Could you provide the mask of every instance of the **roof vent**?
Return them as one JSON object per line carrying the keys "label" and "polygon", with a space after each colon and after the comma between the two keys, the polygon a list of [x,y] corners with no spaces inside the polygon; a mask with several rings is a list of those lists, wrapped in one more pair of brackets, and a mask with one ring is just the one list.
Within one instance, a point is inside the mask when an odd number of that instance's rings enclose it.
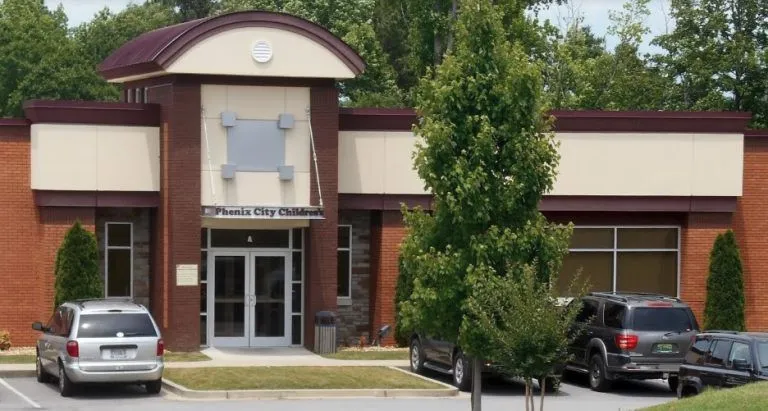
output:
{"label": "roof vent", "polygon": [[270,43],[265,40],[257,40],[254,44],[251,50],[251,54],[254,60],[259,63],[265,63],[270,61],[272,57],[272,48]]}

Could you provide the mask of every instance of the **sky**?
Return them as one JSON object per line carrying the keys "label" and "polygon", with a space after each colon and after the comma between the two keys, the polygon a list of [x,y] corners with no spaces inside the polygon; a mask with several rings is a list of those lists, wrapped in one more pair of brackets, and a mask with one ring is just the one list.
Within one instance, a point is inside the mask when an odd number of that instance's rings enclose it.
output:
{"label": "sky", "polygon": [[[543,15],[550,18],[554,23],[570,16],[570,9],[577,9],[584,17],[584,24],[589,25],[593,28],[593,32],[604,36],[609,24],[608,13],[609,9],[620,9],[624,0],[569,0],[569,5],[549,8]],[[83,22],[88,21],[97,12],[104,7],[108,7],[114,12],[121,10],[128,4],[132,2],[140,3],[144,0],[45,0],[46,5],[50,8],[54,8],[62,3],[69,19],[70,26],[76,26]],[[669,0],[650,0],[649,6],[651,13],[646,23],[652,31],[640,51],[657,51],[658,49],[647,44],[651,37],[664,33],[673,28],[672,23],[667,24],[666,12]],[[607,44],[610,48],[615,45],[615,39],[607,38]]]}

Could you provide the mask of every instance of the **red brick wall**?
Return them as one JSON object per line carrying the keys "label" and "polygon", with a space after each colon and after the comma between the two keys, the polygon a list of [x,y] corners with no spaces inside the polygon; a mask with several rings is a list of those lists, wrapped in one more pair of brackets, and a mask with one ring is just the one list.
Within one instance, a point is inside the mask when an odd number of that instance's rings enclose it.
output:
{"label": "red brick wall", "polygon": [[731,227],[732,215],[725,213],[690,213],[687,217],[681,232],[680,296],[694,311],[700,326],[703,327],[704,322],[703,311],[706,298],[706,286],[709,263],[709,256],[716,236]]}
{"label": "red brick wall", "polygon": [[152,311],[161,327],[168,350],[178,351],[194,350],[199,348],[200,335],[199,322],[199,286],[176,287],[175,268],[177,264],[200,264],[200,229],[201,225],[200,206],[201,175],[200,166],[201,144],[200,117],[200,87],[198,83],[172,79],[169,84],[149,89],[149,102],[162,105],[162,119],[160,144],[161,160],[160,195],[161,205],[152,217],[153,270],[151,275]]}
{"label": "red brick wall", "polygon": [[746,304],[746,325],[749,330],[765,330],[768,326],[768,267],[768,209],[766,205],[768,201],[768,139],[757,137],[751,138],[747,137],[745,141],[743,192],[742,196],[739,200],[733,223],[735,233],[740,245],[744,271],[745,294]]}
{"label": "red brick wall", "polygon": [[374,213],[371,230],[371,333],[372,339],[383,325],[389,324],[391,328],[388,336],[382,341],[382,345],[391,345],[395,343],[394,337],[395,317],[395,294],[397,279],[399,272],[398,262],[399,248],[405,233],[401,211],[383,211]]}
{"label": "red brick wall", "polygon": [[[330,84],[326,87],[311,87],[310,92],[310,105],[311,123],[317,154],[318,168],[324,208],[324,219],[311,221],[306,245],[307,249],[305,265],[306,269],[305,281],[306,299],[304,345],[311,349],[314,345],[314,321],[315,313],[325,310],[336,311],[337,305],[337,269],[338,185],[338,93],[334,85]],[[319,204],[315,170],[311,166],[310,185],[311,189],[310,200],[312,205]]]}

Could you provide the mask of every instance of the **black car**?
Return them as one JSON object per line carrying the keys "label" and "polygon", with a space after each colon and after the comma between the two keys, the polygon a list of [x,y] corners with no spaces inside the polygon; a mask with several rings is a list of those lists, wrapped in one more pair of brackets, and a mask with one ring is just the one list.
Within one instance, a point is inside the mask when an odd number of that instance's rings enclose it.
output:
{"label": "black car", "polygon": [[[452,376],[453,384],[462,391],[469,391],[471,387],[472,362],[464,353],[460,347],[441,338],[429,337],[419,333],[415,333],[411,336],[410,345],[410,368],[412,372],[421,373],[426,369]],[[547,377],[545,382],[545,392],[558,392],[564,364],[555,367],[551,376]],[[502,375],[491,362],[485,362],[482,369],[484,375]],[[541,388],[542,381],[538,381]]]}
{"label": "black car", "polygon": [[707,331],[696,336],[680,368],[680,382],[677,392],[678,399],[699,394],[706,388],[727,388],[739,386],[752,382],[768,380],[768,333],[721,331]]}
{"label": "black car", "polygon": [[580,299],[583,306],[576,320],[582,327],[569,348],[571,359],[566,366],[566,370],[587,373],[591,390],[608,391],[613,381],[621,379],[666,379],[672,392],[677,390],[679,368],[693,338],[700,330],[694,314],[687,304],[677,298],[663,295],[638,293],[608,293],[593,292]]}

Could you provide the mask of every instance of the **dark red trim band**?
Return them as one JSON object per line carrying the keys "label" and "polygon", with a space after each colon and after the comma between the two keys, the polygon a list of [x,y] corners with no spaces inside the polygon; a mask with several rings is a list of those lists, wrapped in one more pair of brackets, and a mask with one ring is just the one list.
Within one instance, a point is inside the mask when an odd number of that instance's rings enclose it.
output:
{"label": "dark red trim band", "polygon": [[[737,197],[682,197],[598,196],[546,196],[540,204],[539,209],[543,212],[589,212],[593,211],[606,212],[675,212],[679,213],[696,212],[718,212],[731,213],[736,210]],[[363,194],[339,194],[339,209],[354,210],[399,210],[402,202],[411,207],[420,206],[426,209],[432,209],[432,196],[426,195]]]}
{"label": "dark red trim band", "polygon": [[[743,133],[751,117],[750,113],[734,112],[668,112],[646,111],[629,112],[625,111],[555,111],[551,113],[555,118],[554,130],[562,132],[711,132]],[[340,131],[411,131],[418,118],[413,109],[362,108],[343,108],[340,112]]]}
{"label": "dark red trim band", "polygon": [[745,138],[768,138],[768,129],[747,129],[744,134]]}
{"label": "dark red trim band", "polygon": [[33,190],[34,199],[35,205],[39,206],[56,207],[140,207],[149,208],[158,207],[160,203],[160,199],[159,192],[113,191],[64,191],[42,190]]}
{"label": "dark red trim band", "polygon": [[38,100],[31,100],[24,103],[25,116],[33,123],[87,124],[130,126],[159,126],[161,117],[160,106],[156,104],[120,103],[116,102]]}
{"label": "dark red trim band", "polygon": [[0,118],[0,138],[4,137],[23,138],[29,138],[31,132],[30,123],[27,119],[9,118]]}
{"label": "dark red trim band", "polygon": [[268,27],[281,29],[302,35],[322,45],[340,59],[357,76],[365,70],[365,62],[355,50],[324,28],[307,20],[289,14],[263,11],[241,11],[195,20],[155,30],[141,35],[122,46],[105,59],[99,67],[99,72],[104,78],[109,79],[145,74],[161,70],[169,65],[191,47],[211,36],[226,30],[242,27]]}

